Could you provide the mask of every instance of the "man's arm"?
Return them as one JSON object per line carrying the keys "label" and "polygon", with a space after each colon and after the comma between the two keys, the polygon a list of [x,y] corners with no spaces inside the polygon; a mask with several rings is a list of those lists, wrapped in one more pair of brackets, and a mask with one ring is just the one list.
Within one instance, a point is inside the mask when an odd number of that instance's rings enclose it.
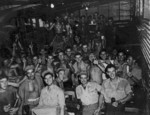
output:
{"label": "man's arm", "polygon": [[58,96],[59,101],[58,99],[59,102],[60,110],[60,115],[64,115],[64,112],[65,100],[64,92],[62,91],[61,91]]}
{"label": "man's arm", "polygon": [[132,97],[133,92],[132,92],[130,84],[129,84],[127,80],[127,85],[125,87],[125,93],[127,94],[126,97],[125,97],[122,99],[118,100],[118,102],[123,104],[130,100]]}
{"label": "man's arm", "polygon": [[20,97],[21,100],[19,110],[18,111],[18,115],[22,115],[22,109],[24,101],[25,92],[24,91],[24,84],[22,84],[19,88],[19,92],[18,93]]}
{"label": "man's arm", "polygon": [[131,93],[127,94],[128,95],[124,98],[120,100],[118,100],[118,103],[120,103],[124,104],[132,98],[132,94],[134,93],[130,92]]}
{"label": "man's arm", "polygon": [[99,113],[103,107],[104,102],[104,98],[103,94],[100,94],[99,99],[99,105],[97,109],[95,110],[94,115],[99,115]]}

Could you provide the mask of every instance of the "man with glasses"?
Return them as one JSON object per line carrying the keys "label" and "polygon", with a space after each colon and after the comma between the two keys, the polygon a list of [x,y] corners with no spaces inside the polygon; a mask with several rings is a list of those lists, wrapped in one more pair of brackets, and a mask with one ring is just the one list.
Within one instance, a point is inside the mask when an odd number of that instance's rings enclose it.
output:
{"label": "man with glasses", "polygon": [[[125,103],[130,100],[132,96],[132,92],[131,87],[129,83],[126,79],[118,77],[116,74],[116,67],[114,65],[110,64],[108,64],[108,65],[105,70],[105,71],[109,77],[109,79],[105,80],[102,85],[102,88],[101,93],[102,93],[100,97],[100,102],[103,102],[103,100],[105,101],[106,105],[106,115],[123,115],[124,113],[125,107]],[[103,103],[101,103],[100,106],[101,108]]]}
{"label": "man with glasses", "polygon": [[44,86],[41,84],[43,84],[41,80],[41,78],[40,80],[38,75],[38,78],[36,75],[35,77],[34,66],[32,65],[28,65],[26,68],[26,77],[27,79],[20,85],[19,90],[19,94],[21,98],[22,101],[21,104],[19,111],[19,115],[31,115],[31,109],[36,106],[38,105],[39,99],[40,94],[42,86]]}
{"label": "man with glasses", "polygon": [[83,108],[82,113],[82,115],[99,115],[100,109],[99,103],[100,105],[101,103],[99,101],[99,94],[101,91],[101,86],[95,82],[90,82],[89,79],[88,74],[85,72],[81,72],[79,76],[80,76],[79,78],[81,82],[81,85],[78,85],[76,89],[76,93],[77,97],[82,103]]}

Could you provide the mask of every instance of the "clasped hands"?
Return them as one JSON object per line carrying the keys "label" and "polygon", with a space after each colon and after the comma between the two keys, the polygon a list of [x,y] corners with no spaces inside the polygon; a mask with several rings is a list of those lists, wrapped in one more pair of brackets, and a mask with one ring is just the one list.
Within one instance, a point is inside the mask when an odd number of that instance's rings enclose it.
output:
{"label": "clasped hands", "polygon": [[124,104],[126,103],[121,101],[121,100],[117,100],[119,101],[112,102],[112,106],[117,107],[118,107],[119,104]]}
{"label": "clasped hands", "polygon": [[10,104],[6,105],[3,107],[4,112],[9,112],[10,115],[12,115],[16,114],[16,113],[18,110],[18,108],[14,108],[10,106]]}

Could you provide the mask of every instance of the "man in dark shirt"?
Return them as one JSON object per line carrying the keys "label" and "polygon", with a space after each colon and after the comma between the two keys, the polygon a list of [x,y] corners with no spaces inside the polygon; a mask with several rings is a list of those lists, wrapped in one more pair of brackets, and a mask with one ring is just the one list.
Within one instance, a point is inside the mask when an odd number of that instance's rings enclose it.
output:
{"label": "man in dark shirt", "polygon": [[17,99],[17,90],[15,88],[8,86],[8,82],[7,77],[1,74],[0,77],[0,114],[3,115],[16,115],[17,111],[18,111],[19,99],[18,97]]}

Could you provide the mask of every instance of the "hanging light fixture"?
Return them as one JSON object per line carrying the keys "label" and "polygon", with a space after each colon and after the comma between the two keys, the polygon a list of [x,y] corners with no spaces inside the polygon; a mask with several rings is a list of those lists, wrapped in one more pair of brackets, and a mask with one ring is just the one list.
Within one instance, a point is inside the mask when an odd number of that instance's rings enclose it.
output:
{"label": "hanging light fixture", "polygon": [[90,9],[86,6],[85,9],[86,10]]}
{"label": "hanging light fixture", "polygon": [[54,8],[55,7],[53,3],[51,3],[50,6],[52,8]]}

